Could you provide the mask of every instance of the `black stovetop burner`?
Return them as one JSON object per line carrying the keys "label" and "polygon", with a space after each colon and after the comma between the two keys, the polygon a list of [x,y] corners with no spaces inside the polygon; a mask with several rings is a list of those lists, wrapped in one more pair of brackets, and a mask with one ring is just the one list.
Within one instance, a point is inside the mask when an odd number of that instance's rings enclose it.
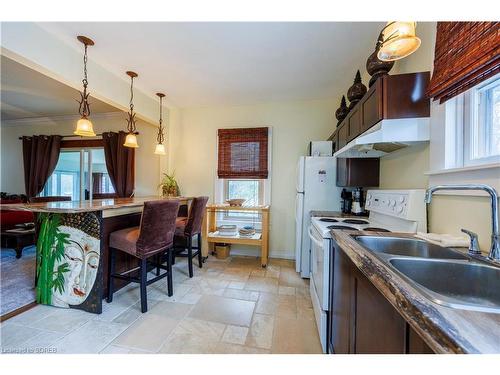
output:
{"label": "black stovetop burner", "polygon": [[324,222],[338,222],[338,220],[333,218],[320,218],[319,221]]}
{"label": "black stovetop burner", "polygon": [[349,226],[341,225],[331,225],[326,228],[330,229],[334,229],[351,230],[356,230],[358,229]]}
{"label": "black stovetop burner", "polygon": [[343,223],[352,224],[369,224],[369,222],[365,220],[357,219],[347,219],[343,220]]}

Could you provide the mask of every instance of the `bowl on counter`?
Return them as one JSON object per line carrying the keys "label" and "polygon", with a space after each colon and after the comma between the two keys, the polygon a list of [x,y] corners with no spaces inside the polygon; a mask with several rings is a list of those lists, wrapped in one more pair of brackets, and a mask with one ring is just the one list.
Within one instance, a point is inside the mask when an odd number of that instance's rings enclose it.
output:
{"label": "bowl on counter", "polygon": [[231,206],[240,207],[241,207],[246,200],[247,199],[230,199],[225,201]]}

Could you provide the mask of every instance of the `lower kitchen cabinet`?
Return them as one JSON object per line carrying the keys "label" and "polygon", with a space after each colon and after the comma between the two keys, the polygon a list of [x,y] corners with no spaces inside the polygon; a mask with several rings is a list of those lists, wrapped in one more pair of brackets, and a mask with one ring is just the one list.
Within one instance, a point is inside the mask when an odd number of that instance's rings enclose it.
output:
{"label": "lower kitchen cabinet", "polygon": [[406,322],[394,308],[367,278],[358,269],[352,269],[352,276],[355,284],[354,303],[354,353],[363,354],[405,354],[405,328]]}
{"label": "lower kitchen cabinet", "polygon": [[408,353],[415,354],[434,353],[398,312],[370,281],[354,264],[338,245],[334,242],[333,255],[330,266],[332,271],[329,319],[329,343],[330,353],[341,354],[403,354]]}

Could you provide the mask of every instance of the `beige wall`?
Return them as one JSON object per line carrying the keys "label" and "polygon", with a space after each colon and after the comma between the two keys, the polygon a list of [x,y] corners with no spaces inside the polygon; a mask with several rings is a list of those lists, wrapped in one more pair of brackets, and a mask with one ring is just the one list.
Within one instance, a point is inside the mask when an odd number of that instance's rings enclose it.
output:
{"label": "beige wall", "polygon": [[[24,135],[53,134],[59,134],[63,135],[72,134],[77,119],[70,119],[66,117],[55,120],[48,120],[34,119],[32,124],[25,120],[21,122],[6,122],[1,124],[1,173],[0,190],[13,193],[24,193],[24,183],[21,141],[17,138]],[[166,162],[160,163],[160,158],[167,159],[167,157],[161,157],[153,153],[156,142],[157,127],[138,120],[138,130],[140,134],[138,139],[140,147],[136,151],[136,186],[135,191],[137,196],[156,195],[161,168],[166,169]],[[110,115],[101,115],[97,114],[92,117],[95,133],[101,133],[105,131],[116,131],[126,129],[126,113],[119,113]]]}
{"label": "beige wall", "polygon": [[307,147],[309,140],[325,140],[330,134],[334,126],[333,114],[337,104],[332,100],[316,100],[280,103],[271,103],[248,106],[194,108],[182,110],[180,126],[172,131],[173,137],[173,166],[183,194],[190,195],[208,194],[213,201],[217,166],[216,143],[216,136],[218,128],[268,126],[272,128],[271,219],[270,248],[272,256],[293,258],[295,242],[294,204],[295,200],[295,169],[299,156],[306,154]]}
{"label": "beige wall", "polygon": [[[479,234],[480,246],[483,251],[487,251],[490,245],[491,225],[489,199],[485,197],[475,197],[460,195],[436,195],[431,202],[429,214],[429,231],[437,233],[449,233],[459,235],[461,228],[467,228]],[[424,173],[432,169],[429,164],[429,145],[420,145],[407,148],[381,158],[381,188],[428,188],[428,178]],[[435,38],[435,23],[418,23],[417,31],[422,40],[421,48],[411,56],[397,63],[396,72],[403,73],[419,71],[432,70]]]}

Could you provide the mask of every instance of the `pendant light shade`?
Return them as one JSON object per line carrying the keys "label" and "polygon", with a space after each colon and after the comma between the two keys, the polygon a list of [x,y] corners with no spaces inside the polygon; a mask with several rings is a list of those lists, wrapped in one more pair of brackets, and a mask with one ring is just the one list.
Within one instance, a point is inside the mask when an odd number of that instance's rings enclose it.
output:
{"label": "pendant light shade", "polygon": [[157,144],[155,149],[154,153],[158,155],[166,155],[166,153],[165,146],[162,144]]}
{"label": "pendant light shade", "polygon": [[92,137],[96,136],[95,132],[94,132],[92,123],[89,119],[85,118],[80,118],[82,119],[79,119],[76,126],[76,130],[74,132],[75,135],[86,137]]}
{"label": "pendant light shade", "polygon": [[77,38],[84,46],[84,77],[82,81],[83,85],[83,90],[84,91],[80,92],[81,98],[79,102],[79,113],[81,117],[78,121],[74,133],[75,135],[87,137],[95,137],[96,135],[93,129],[92,123],[88,117],[90,116],[90,105],[88,101],[89,94],[91,94],[87,92],[88,81],[87,72],[87,47],[95,44],[91,39],[84,36],[78,36]]}
{"label": "pendant light shade", "polygon": [[126,147],[135,148],[139,147],[137,140],[136,122],[135,119],[136,114],[134,113],[133,94],[133,86],[134,78],[138,77],[138,74],[132,71],[127,71],[126,73],[131,79],[130,94],[131,92],[130,103],[130,111],[128,112],[127,125],[127,134],[124,145]]}
{"label": "pendant light shade", "polygon": [[160,93],[155,94],[159,97],[159,124],[157,138],[157,144],[154,153],[158,155],[166,155],[166,152],[164,144],[163,146],[164,137],[163,133],[164,129],[163,130],[162,109],[162,100],[164,96],[165,98],[165,94],[161,93]]}
{"label": "pendant light shade", "polygon": [[421,44],[421,40],[416,35],[416,22],[408,22],[394,21],[388,23],[385,28],[381,32],[381,42],[377,56],[381,61],[393,61],[401,59],[408,56],[417,50]]}
{"label": "pendant light shade", "polygon": [[125,142],[123,145],[126,147],[134,148],[138,148],[139,146],[137,142],[137,138],[135,134],[133,133],[128,133],[126,137]]}

